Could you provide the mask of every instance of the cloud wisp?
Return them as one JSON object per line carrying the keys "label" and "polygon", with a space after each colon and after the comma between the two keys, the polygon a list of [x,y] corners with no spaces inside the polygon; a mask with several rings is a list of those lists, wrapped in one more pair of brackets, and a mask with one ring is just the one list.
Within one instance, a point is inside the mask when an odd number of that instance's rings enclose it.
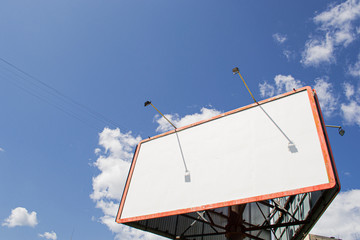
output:
{"label": "cloud wisp", "polygon": [[272,36],[273,39],[275,43],[277,43],[282,48],[282,52],[283,56],[285,56],[288,61],[293,60],[295,58],[295,54],[294,51],[290,50],[289,48],[284,46],[286,41],[288,41],[288,38],[286,34],[276,33],[275,32]]}
{"label": "cloud wisp", "polygon": [[349,83],[345,82],[347,83],[344,83],[343,88],[344,86],[344,91],[345,95],[348,100],[352,100],[350,99],[354,96],[355,92],[355,89],[353,85]]}
{"label": "cloud wisp", "polygon": [[325,78],[319,78],[315,79],[315,83],[314,88],[316,91],[321,107],[322,112],[326,117],[330,117],[333,116],[338,107],[339,104],[338,97],[336,97],[333,88],[334,90],[332,83],[329,82],[327,77],[323,77]]}
{"label": "cloud wisp", "polygon": [[348,0],[337,5],[332,5],[326,10],[316,15],[313,19],[314,23],[318,25],[317,31],[322,34],[311,35],[305,44],[305,48],[302,54],[301,62],[306,66],[318,66],[323,63],[331,63],[335,62],[335,50],[341,47],[346,47],[358,37],[359,33],[354,22],[360,19],[360,0]]}
{"label": "cloud wisp", "polygon": [[50,240],[57,240],[57,234],[53,231],[49,232],[46,232],[42,234],[39,234],[39,237],[44,238]]}
{"label": "cloud wisp", "polygon": [[356,125],[360,126],[360,88],[356,89],[355,86],[349,83],[344,83],[343,88],[344,86],[344,93],[347,99],[347,102],[341,104],[341,112],[344,119],[347,124],[352,125]]}
{"label": "cloud wisp", "polygon": [[348,72],[351,76],[356,77],[360,77],[360,55],[359,53],[357,61],[353,64],[348,67]]}
{"label": "cloud wisp", "polygon": [[[95,202],[97,208],[101,210],[103,214],[97,221],[107,226],[115,235],[115,239],[129,240],[142,239],[152,240],[165,239],[159,236],[132,228],[115,222],[115,218],[118,210],[119,204],[132,159],[134,149],[141,139],[141,136],[134,136],[131,132],[123,133],[118,129],[113,129],[105,128],[99,135],[99,148],[95,148],[95,153],[98,157],[93,165],[99,170],[99,174],[92,179],[93,191],[89,197]],[[220,112],[214,109],[202,108],[199,113],[185,116],[181,118],[178,114],[165,115],[179,127],[185,125],[209,118],[220,113]],[[172,128],[155,116],[156,121],[159,125],[156,131],[166,131]]]}
{"label": "cloud wisp", "polygon": [[279,44],[283,44],[287,39],[287,36],[284,34],[278,33],[276,33],[272,35],[273,38],[275,42]]}
{"label": "cloud wisp", "polygon": [[288,50],[289,49],[284,49],[282,52],[282,53],[286,58],[288,61],[293,60],[295,58],[295,54],[294,51]]}
{"label": "cloud wisp", "polygon": [[18,208],[12,209],[10,216],[6,219],[4,221],[1,226],[5,226],[10,228],[18,226],[26,226],[35,227],[38,223],[37,217],[37,213],[34,211],[30,213],[29,213],[27,209],[22,207],[16,207]]}

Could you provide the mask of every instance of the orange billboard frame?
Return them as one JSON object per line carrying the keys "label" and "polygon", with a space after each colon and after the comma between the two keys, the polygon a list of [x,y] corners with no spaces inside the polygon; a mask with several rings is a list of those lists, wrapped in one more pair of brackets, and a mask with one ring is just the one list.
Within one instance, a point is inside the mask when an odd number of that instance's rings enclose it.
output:
{"label": "orange billboard frame", "polygon": [[189,128],[229,115],[273,101],[303,91],[307,91],[319,139],[329,181],[328,183],[303,188],[268,194],[247,198],[204,205],[190,208],[180,209],[153,214],[149,214],[141,216],[126,218],[121,218],[122,213],[132,178],[140,148],[143,143],[171,134],[175,132],[175,130],[170,131],[141,141],[136,148],[136,149],[125,186],[116,218],[116,223],[127,223],[131,222],[163,217],[188,213],[236,205],[278,198],[305,193],[334,188],[337,184],[340,190],[340,185],[336,168],[333,160],[331,148],[328,143],[328,139],[319,104],[317,101],[316,92],[309,87],[304,87],[299,89],[255,103],[218,115],[207,120],[203,120],[177,129],[176,131],[180,131]]}

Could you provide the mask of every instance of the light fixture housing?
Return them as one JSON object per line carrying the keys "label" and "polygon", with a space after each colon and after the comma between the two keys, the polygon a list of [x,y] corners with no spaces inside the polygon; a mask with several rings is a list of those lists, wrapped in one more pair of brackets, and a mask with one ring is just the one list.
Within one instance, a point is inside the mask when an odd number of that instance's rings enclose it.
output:
{"label": "light fixture housing", "polygon": [[151,101],[147,101],[144,103],[144,107],[145,107],[151,104]]}
{"label": "light fixture housing", "polygon": [[342,136],[345,134],[345,130],[340,127],[338,130],[339,134]]}
{"label": "light fixture housing", "polygon": [[233,74],[235,74],[239,73],[239,69],[240,68],[236,67],[232,69]]}

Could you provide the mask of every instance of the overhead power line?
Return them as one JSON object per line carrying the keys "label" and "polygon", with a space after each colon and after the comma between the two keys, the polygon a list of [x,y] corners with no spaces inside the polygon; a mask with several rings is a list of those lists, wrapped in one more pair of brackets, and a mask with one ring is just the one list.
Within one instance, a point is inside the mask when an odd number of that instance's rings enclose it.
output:
{"label": "overhead power line", "polygon": [[122,126],[118,123],[106,117],[102,114],[75,100],[67,96],[55,88],[37,78],[23,70],[15,65],[4,59],[0,57],[0,59],[3,64],[0,65],[4,71],[0,71],[0,75],[4,78],[11,81],[17,87],[31,95],[59,110],[71,117],[72,117],[92,127],[97,129],[94,124],[89,121],[89,117],[90,117],[98,122],[109,126],[110,127],[120,127],[124,130],[128,130]]}

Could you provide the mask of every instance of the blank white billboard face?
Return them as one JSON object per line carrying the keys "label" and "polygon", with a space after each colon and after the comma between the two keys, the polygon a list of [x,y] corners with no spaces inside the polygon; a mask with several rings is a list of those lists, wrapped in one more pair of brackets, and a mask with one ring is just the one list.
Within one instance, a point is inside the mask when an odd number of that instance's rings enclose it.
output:
{"label": "blank white billboard face", "polygon": [[[133,161],[120,205],[116,221],[122,223],[228,206],[331,188],[335,186],[335,176],[332,168],[321,121],[319,117],[312,90],[308,87],[295,91],[217,116],[212,119],[177,129],[177,134],[173,131],[142,141],[138,146]],[[189,173],[185,174],[185,162]]]}

